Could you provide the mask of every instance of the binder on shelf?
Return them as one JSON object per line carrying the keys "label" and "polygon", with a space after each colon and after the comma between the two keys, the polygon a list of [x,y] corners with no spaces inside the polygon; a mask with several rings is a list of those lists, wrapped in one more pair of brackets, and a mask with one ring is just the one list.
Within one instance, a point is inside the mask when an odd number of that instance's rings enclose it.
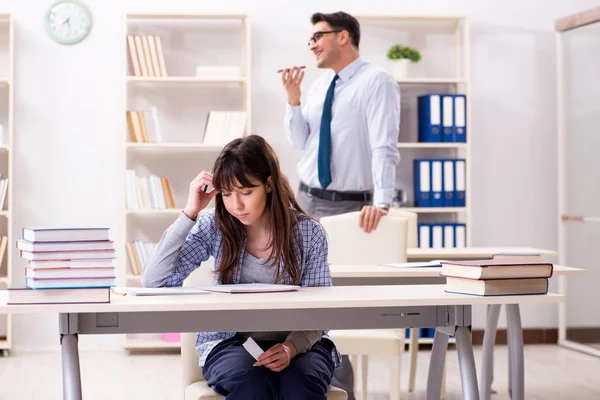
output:
{"label": "binder on shelf", "polygon": [[454,198],[455,190],[454,159],[447,159],[443,161],[443,207],[453,207],[455,204]]}
{"label": "binder on shelf", "polygon": [[431,207],[431,179],[430,162],[426,159],[415,159],[413,163],[414,188],[415,204],[416,207]]}
{"label": "binder on shelf", "polygon": [[443,229],[443,247],[446,248],[454,248],[455,246],[455,230],[456,224],[450,223],[442,225]]}
{"label": "binder on shelf", "polygon": [[432,224],[431,227],[431,248],[437,249],[442,248],[444,247],[443,233],[444,235],[443,226],[440,224]]}
{"label": "binder on shelf", "polygon": [[457,142],[466,143],[466,134],[467,130],[466,121],[466,95],[462,94],[454,94],[454,141]]}
{"label": "binder on shelf", "polygon": [[429,248],[431,247],[430,242],[431,244],[430,237],[430,225],[428,224],[419,224],[418,227],[418,247],[421,248]]}
{"label": "binder on shelf", "polygon": [[419,142],[441,142],[441,99],[439,94],[428,94],[418,97],[418,136]]}
{"label": "binder on shelf", "polygon": [[442,160],[430,160],[431,166],[431,207],[444,207],[444,200],[442,195],[443,189],[443,167]]}
{"label": "binder on shelf", "polygon": [[455,245],[453,245],[457,248],[465,248],[466,246],[466,225],[463,223],[458,223],[453,225],[455,225],[455,233],[454,231],[455,239]]}
{"label": "binder on shelf", "polygon": [[442,95],[441,98],[442,105],[441,109],[442,131],[442,142],[455,142],[454,127],[454,95]]}
{"label": "binder on shelf", "polygon": [[454,200],[455,206],[460,207],[466,207],[466,199],[465,194],[466,190],[465,186],[466,178],[465,159],[456,159],[454,167],[455,177],[455,193]]}

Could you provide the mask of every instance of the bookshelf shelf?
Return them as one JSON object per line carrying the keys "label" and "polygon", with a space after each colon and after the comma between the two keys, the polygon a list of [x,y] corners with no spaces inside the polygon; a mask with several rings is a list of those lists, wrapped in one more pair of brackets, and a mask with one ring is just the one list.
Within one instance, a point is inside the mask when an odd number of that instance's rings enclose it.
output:
{"label": "bookshelf shelf", "polygon": [[145,77],[127,76],[127,83],[146,83],[169,84],[227,84],[231,83],[238,84],[244,84],[247,82],[247,78],[243,77],[193,77],[195,76],[187,77],[182,76],[152,77]]}
{"label": "bookshelf shelf", "polygon": [[[0,173],[3,180],[8,178],[8,189],[4,205],[5,210],[0,210],[0,235],[7,236],[7,246],[4,254],[0,259],[0,267],[4,274],[0,278],[0,284],[3,289],[12,285],[14,272],[22,273],[21,265],[13,266],[13,257],[17,250],[14,246],[15,240],[13,234],[13,197],[14,173],[13,140],[14,96],[14,26],[11,14],[3,13],[0,17],[0,93],[4,98],[2,108],[0,112],[0,124],[2,125],[3,137],[0,143]],[[1,323],[6,331],[0,331],[0,348],[6,355],[12,346],[12,315],[0,315],[5,320]]]}
{"label": "bookshelf shelf", "polygon": [[[465,224],[466,245],[472,244],[471,203],[471,139],[476,132],[471,128],[470,61],[470,25],[468,16],[454,15],[365,15],[356,16],[361,25],[361,48],[368,49],[361,52],[370,61],[389,70],[399,86],[401,92],[400,133],[397,147],[400,151],[401,159],[397,173],[397,189],[402,191],[402,197],[406,196],[409,200],[403,210],[418,213],[418,224],[439,224],[454,223]],[[415,190],[413,164],[414,159],[465,159],[465,207],[414,207],[414,194]],[[433,94],[464,94],[466,98],[466,116],[467,142],[419,142],[418,96]],[[417,64],[410,63],[404,74],[397,72],[396,64],[386,58],[390,46],[398,43],[418,49],[423,57]]]}
{"label": "bookshelf shelf", "polygon": [[[251,132],[251,104],[250,21],[246,14],[167,14],[126,14],[123,35],[123,49],[128,65],[124,70],[123,84],[125,95],[122,130],[123,150],[123,175],[122,186],[125,193],[122,216],[123,230],[122,241],[117,247],[121,252],[117,269],[117,280],[119,285],[142,286],[140,272],[153,244],[158,242],[164,231],[181,213],[182,208],[172,207],[185,204],[190,182],[202,170],[209,170],[225,142],[223,126],[232,131],[232,123],[242,135]],[[178,349],[180,344],[166,341],[153,335],[124,335],[123,346],[129,350],[147,350]],[[223,135],[216,139],[208,134],[211,120],[208,115],[221,117],[221,126],[212,125],[212,133],[218,132]]]}

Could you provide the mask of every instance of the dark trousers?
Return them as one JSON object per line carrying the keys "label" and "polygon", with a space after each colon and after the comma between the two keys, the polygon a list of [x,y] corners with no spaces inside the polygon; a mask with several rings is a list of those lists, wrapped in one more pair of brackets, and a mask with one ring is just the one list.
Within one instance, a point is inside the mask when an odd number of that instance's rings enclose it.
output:
{"label": "dark trousers", "polygon": [[[246,339],[237,336],[220,343],[210,352],[203,368],[203,375],[214,391],[230,400],[240,399],[251,400],[324,400],[333,375],[334,365],[331,355],[333,345],[329,340],[324,339],[316,343],[310,351],[299,355],[293,359],[288,367],[280,372],[273,372],[265,367],[253,367],[255,360],[242,345]],[[257,341],[258,345],[265,351],[280,342],[276,341]]]}
{"label": "dark trousers", "polygon": [[[359,211],[366,205],[372,205],[367,202],[362,202],[348,201],[336,202],[320,199],[309,195],[299,190],[296,195],[298,202],[302,209],[318,221],[321,217],[337,215],[350,212]],[[341,368],[335,369],[334,375],[331,384],[334,386],[344,390],[348,393],[348,400],[355,400],[354,389],[354,372],[348,356],[343,354]]]}

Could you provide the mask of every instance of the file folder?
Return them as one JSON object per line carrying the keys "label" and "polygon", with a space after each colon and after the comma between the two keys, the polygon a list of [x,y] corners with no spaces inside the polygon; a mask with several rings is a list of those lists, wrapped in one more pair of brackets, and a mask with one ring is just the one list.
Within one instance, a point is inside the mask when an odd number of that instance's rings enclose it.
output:
{"label": "file folder", "polygon": [[457,224],[444,224],[443,227],[443,247],[446,248],[454,248],[455,246],[455,225]]}
{"label": "file folder", "polygon": [[430,228],[429,224],[419,224],[418,229],[418,247],[421,248],[430,248]]}
{"label": "file folder", "polygon": [[460,224],[455,224],[455,247],[458,248],[465,248],[466,246],[466,225],[464,224],[458,223]]}
{"label": "file folder", "polygon": [[413,183],[414,187],[415,207],[431,207],[431,179],[430,164],[429,160],[421,159],[416,159],[413,164],[414,181]]}
{"label": "file folder", "polygon": [[444,243],[443,242],[443,226],[439,224],[434,224],[432,225],[431,226],[431,248],[438,249],[443,248]]}
{"label": "file folder", "polygon": [[466,190],[465,186],[466,178],[465,159],[456,159],[454,168],[455,170],[455,194],[454,198],[455,206],[460,207],[466,207],[466,199],[465,194]]}
{"label": "file folder", "polygon": [[430,94],[418,97],[418,132],[419,142],[441,142],[441,102],[440,95],[436,94]]}
{"label": "file folder", "polygon": [[431,160],[431,207],[441,207],[444,205],[443,202],[442,191],[443,193],[443,169],[442,160]]}
{"label": "file folder", "polygon": [[455,204],[454,197],[455,191],[455,187],[454,160],[443,160],[443,207],[453,207]]}
{"label": "file folder", "polygon": [[454,95],[441,95],[442,107],[442,142],[455,142],[454,131]]}
{"label": "file folder", "polygon": [[466,121],[466,96],[463,94],[455,94],[454,97],[454,121],[455,141],[465,143],[466,141],[466,134],[467,130]]}

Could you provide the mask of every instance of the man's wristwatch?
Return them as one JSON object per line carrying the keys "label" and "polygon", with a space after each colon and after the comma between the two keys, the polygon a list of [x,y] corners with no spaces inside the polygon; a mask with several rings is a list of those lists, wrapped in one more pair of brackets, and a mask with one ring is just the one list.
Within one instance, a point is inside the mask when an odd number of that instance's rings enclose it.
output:
{"label": "man's wristwatch", "polygon": [[382,209],[386,211],[389,211],[390,205],[386,203],[380,203],[376,205],[376,208]]}

